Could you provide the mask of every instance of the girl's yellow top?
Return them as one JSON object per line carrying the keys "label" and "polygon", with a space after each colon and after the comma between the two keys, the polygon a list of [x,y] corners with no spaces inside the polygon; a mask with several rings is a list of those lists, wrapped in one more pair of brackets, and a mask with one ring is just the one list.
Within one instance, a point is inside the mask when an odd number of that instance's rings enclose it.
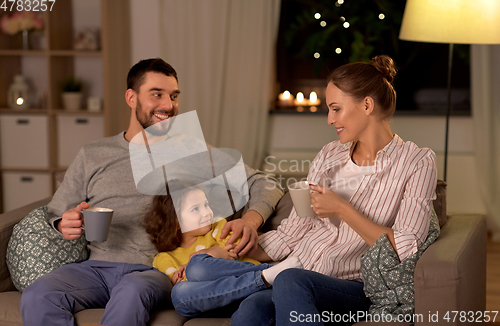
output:
{"label": "girl's yellow top", "polygon": [[[203,249],[207,249],[215,245],[219,245],[220,247],[224,247],[226,242],[231,234],[230,234],[223,240],[220,239],[222,229],[226,223],[226,219],[223,219],[211,225],[213,229],[204,235],[199,236],[195,243],[188,248],[179,247],[171,251],[158,253],[155,257],[153,263],[153,267],[157,268],[159,271],[164,272],[171,280],[175,271],[176,271],[183,265],[188,263],[190,254]],[[256,260],[244,257],[237,260],[250,262],[256,265],[261,263]]]}

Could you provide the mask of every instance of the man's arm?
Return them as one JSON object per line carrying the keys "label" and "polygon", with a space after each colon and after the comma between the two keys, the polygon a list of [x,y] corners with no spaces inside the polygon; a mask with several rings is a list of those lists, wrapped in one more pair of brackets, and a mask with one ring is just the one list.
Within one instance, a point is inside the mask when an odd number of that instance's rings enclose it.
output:
{"label": "man's arm", "polygon": [[226,243],[235,243],[241,236],[241,240],[233,251],[242,257],[251,250],[255,250],[258,244],[258,236],[257,231],[260,226],[262,226],[267,219],[273,212],[277,204],[283,195],[283,190],[277,180],[269,175],[261,171],[253,169],[245,165],[246,171],[248,177],[247,181],[249,189],[249,201],[247,205],[248,209],[241,219],[238,219],[228,222],[224,227],[221,234],[221,238],[225,238],[231,230],[233,233]]}
{"label": "man's arm", "polygon": [[269,217],[274,211],[278,202],[283,196],[284,192],[278,180],[268,174],[256,169],[253,169],[245,165],[247,176],[247,181],[249,189],[249,194],[248,211],[254,211],[260,215],[262,220],[260,222],[259,227],[264,224]]}
{"label": "man's arm", "polygon": [[73,210],[83,202],[87,200],[85,191],[87,187],[88,183],[85,176],[85,157],[84,150],[82,147],[70,165],[65,173],[63,181],[55,193],[52,199],[47,206],[51,224],[56,230],[60,232],[62,217],[64,213]]}

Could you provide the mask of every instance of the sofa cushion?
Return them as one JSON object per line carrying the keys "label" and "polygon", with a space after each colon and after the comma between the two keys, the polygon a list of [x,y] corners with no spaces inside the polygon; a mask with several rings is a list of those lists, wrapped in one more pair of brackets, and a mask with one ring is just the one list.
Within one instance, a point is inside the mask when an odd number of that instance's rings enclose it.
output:
{"label": "sofa cushion", "polygon": [[230,326],[231,324],[231,319],[229,318],[195,318],[188,321],[183,325],[186,326]]}
{"label": "sofa cushion", "polygon": [[17,289],[21,291],[41,276],[65,264],[82,261],[88,259],[89,253],[87,249],[87,242],[84,237],[71,241],[65,240],[61,234],[54,230],[48,221],[47,210],[47,206],[42,206],[32,211],[15,226],[7,248],[6,261],[11,275],[12,281]]}
{"label": "sofa cushion", "polygon": [[[153,311],[150,315],[150,319],[147,325],[162,326],[183,326],[188,319],[186,317],[179,315],[173,308],[156,311]],[[94,325],[100,325],[101,320],[105,310],[103,309],[86,309],[79,312],[74,315],[76,325],[83,325],[87,324]]]}
{"label": "sofa cushion", "polygon": [[442,228],[444,224],[445,224],[447,220],[446,199],[446,189],[447,183],[442,180],[438,180],[437,182],[436,193],[437,198],[435,199],[433,203],[434,209],[438,217],[439,223],[440,228]]}
{"label": "sofa cushion", "polygon": [[0,325],[8,325],[13,326],[17,325],[22,326],[22,318],[20,310],[20,306],[21,292],[17,291],[10,291],[8,292],[2,292],[0,295]]}
{"label": "sofa cushion", "polygon": [[5,258],[9,240],[12,233],[13,228],[14,224],[7,227],[1,228],[0,233],[0,292],[10,291],[15,289],[11,280],[10,274],[6,264]]}
{"label": "sofa cushion", "polygon": [[[19,326],[23,326],[20,308],[21,291],[12,291],[10,292],[4,292],[0,294],[0,325]],[[167,310],[155,311],[151,313],[150,325],[159,326],[180,326],[184,325],[188,318],[179,315],[172,308]],[[76,325],[82,325],[87,324],[100,325],[100,322],[104,313],[104,309],[85,309],[75,314],[75,321]],[[222,325],[216,323],[213,325]],[[229,321],[228,326],[230,323],[230,318]]]}

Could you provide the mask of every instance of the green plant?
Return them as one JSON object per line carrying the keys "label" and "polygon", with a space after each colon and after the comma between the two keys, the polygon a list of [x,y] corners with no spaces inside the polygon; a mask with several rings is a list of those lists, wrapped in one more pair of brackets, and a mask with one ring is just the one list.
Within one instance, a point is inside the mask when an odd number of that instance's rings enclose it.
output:
{"label": "green plant", "polygon": [[81,91],[83,86],[83,82],[79,79],[73,76],[67,76],[61,83],[61,87],[63,92],[79,92]]}

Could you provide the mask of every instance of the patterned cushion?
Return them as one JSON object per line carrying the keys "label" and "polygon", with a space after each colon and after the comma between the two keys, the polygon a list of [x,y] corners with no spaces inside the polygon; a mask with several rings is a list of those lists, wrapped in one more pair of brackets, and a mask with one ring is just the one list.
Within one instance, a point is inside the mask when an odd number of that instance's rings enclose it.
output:
{"label": "patterned cushion", "polygon": [[32,211],[16,225],[14,227],[12,235],[9,241],[6,256],[6,262],[10,272],[12,281],[15,286],[19,291],[23,290],[41,276],[65,264],[69,263],[82,261],[88,259],[89,253],[87,247],[87,242],[84,237],[70,241],[63,238],[61,234],[54,230],[48,221],[47,211],[47,207],[43,206]]}
{"label": "patterned cushion", "polygon": [[361,268],[364,281],[364,291],[367,297],[371,300],[372,304],[369,309],[370,314],[375,315],[392,315],[395,319],[399,315],[411,315],[414,311],[414,271],[418,260],[423,253],[438,237],[440,233],[439,222],[436,213],[433,208],[431,215],[431,220],[428,234],[426,239],[417,252],[404,260],[401,263],[397,254],[385,234],[380,237],[361,258]]}

